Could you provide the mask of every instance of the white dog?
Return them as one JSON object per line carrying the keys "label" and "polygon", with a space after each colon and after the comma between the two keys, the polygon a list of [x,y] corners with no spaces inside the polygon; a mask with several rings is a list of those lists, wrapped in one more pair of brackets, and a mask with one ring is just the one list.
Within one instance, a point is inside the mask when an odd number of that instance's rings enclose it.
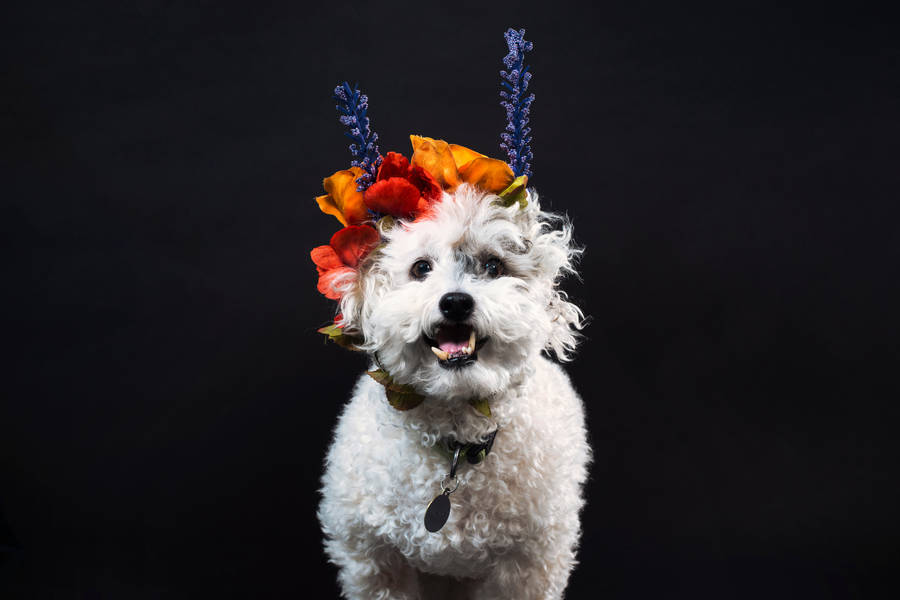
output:
{"label": "white dog", "polygon": [[[369,376],[361,377],[339,421],[326,462],[319,513],[329,559],[338,566],[343,596],[352,599],[560,599],[574,564],[580,530],[579,515],[590,456],[581,401],[561,368],[542,354],[548,350],[564,361],[574,349],[583,314],[557,288],[560,277],[572,271],[571,227],[561,219],[540,211],[536,195],[530,189],[526,208],[501,206],[495,197],[464,184],[437,203],[428,218],[398,224],[381,233],[385,243],[360,263],[358,276],[345,284],[341,301],[344,331],[358,332],[375,366],[425,398],[416,408],[400,411],[388,404],[385,388]],[[474,399],[488,402],[490,418],[472,406]],[[443,523],[442,507],[438,495],[450,500],[449,518]],[[454,477],[450,477],[452,454],[458,454]],[[432,521],[426,529],[426,508]]]}

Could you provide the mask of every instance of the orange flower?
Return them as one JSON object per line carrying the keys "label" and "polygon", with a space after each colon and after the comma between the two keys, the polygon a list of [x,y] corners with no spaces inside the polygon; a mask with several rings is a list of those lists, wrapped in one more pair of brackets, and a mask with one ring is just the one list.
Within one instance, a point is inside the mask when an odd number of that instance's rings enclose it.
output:
{"label": "orange flower", "polygon": [[486,156],[468,148],[454,144],[448,144],[449,148],[452,154],[455,163],[458,168],[477,158],[482,158]]}
{"label": "orange flower", "polygon": [[328,298],[338,300],[341,296],[338,286],[355,278],[357,264],[379,243],[380,235],[369,225],[352,225],[344,228],[335,233],[330,240],[330,244],[314,248],[311,252],[311,258],[316,265],[319,276],[318,290]]}
{"label": "orange flower", "polygon": [[498,193],[506,189],[516,178],[509,166],[503,161],[491,158],[465,147],[426,137],[411,135],[410,137],[414,150],[412,161],[414,165],[420,166],[428,172],[448,191],[452,191],[462,182],[468,183],[490,193]]}
{"label": "orange flower", "polygon": [[323,186],[328,193],[322,196],[317,197],[316,200],[322,212],[335,216],[344,226],[353,225],[366,221],[369,217],[363,198],[363,193],[357,190],[356,179],[363,175],[363,170],[357,166],[349,169],[340,171],[323,180]]}
{"label": "orange flower", "polygon": [[482,157],[472,160],[459,168],[459,176],[464,181],[489,193],[497,194],[508,188],[515,178],[514,174],[508,165],[503,161],[486,157]]}
{"label": "orange flower", "polygon": [[426,171],[446,190],[452,192],[460,183],[458,176],[456,163],[448,144],[444,141],[421,136],[411,135],[410,137],[414,151],[411,161],[413,165],[422,167]]}

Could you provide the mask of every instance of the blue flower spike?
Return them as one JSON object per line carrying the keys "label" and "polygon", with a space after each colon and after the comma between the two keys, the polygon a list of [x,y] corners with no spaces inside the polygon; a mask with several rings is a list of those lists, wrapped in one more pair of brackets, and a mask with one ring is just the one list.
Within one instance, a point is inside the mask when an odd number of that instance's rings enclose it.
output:
{"label": "blue flower spike", "polygon": [[533,158],[530,144],[532,139],[530,133],[529,120],[530,108],[534,100],[534,93],[526,94],[532,75],[529,71],[530,67],[525,64],[525,53],[533,49],[533,43],[524,39],[525,31],[509,28],[504,35],[509,51],[503,60],[506,69],[500,71],[501,81],[501,106],[506,110],[507,124],[505,131],[501,135],[501,148],[507,152],[508,163],[517,177],[524,175],[531,177],[531,162]]}
{"label": "blue flower spike", "polygon": [[356,180],[358,191],[365,191],[375,180],[378,168],[383,160],[377,145],[378,135],[371,131],[367,114],[368,104],[368,99],[366,95],[361,93],[357,85],[351,86],[347,81],[335,88],[333,98],[337,103],[336,108],[339,113],[339,121],[349,129],[344,133],[352,142],[349,148],[353,158],[351,165],[362,169],[365,173]]}

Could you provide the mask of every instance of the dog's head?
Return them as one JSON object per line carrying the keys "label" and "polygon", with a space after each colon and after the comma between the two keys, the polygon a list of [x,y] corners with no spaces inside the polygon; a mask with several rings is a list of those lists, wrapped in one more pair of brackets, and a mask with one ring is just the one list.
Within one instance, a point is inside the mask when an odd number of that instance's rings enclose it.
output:
{"label": "dog's head", "polygon": [[533,191],[525,208],[501,206],[496,197],[464,184],[435,204],[427,217],[410,222],[400,222],[382,233],[383,243],[360,263],[355,276],[340,283],[343,330],[362,337],[361,348],[371,353],[396,382],[413,386],[420,393],[449,399],[487,397],[519,381],[532,360],[544,349],[565,360],[574,349],[583,314],[557,287],[562,275],[572,272],[572,260],[577,251],[571,244],[571,226],[563,219],[541,211]]}

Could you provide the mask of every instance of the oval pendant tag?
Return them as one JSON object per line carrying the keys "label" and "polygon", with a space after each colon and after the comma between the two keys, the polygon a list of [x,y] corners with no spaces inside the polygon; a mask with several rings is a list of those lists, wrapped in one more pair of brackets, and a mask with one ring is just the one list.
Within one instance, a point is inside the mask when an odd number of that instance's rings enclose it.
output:
{"label": "oval pendant tag", "polygon": [[448,493],[442,493],[433,499],[426,509],[424,520],[426,530],[433,533],[439,531],[447,521],[449,517],[451,506]]}

